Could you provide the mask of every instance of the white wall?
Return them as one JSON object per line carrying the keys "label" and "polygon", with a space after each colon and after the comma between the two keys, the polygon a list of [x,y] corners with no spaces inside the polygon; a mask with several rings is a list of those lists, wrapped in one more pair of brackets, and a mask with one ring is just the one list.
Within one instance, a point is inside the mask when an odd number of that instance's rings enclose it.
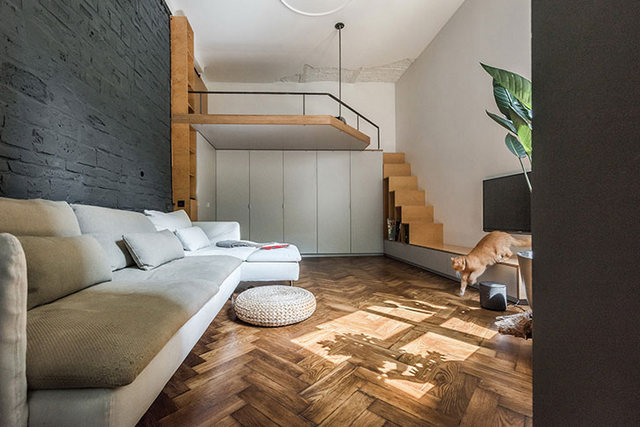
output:
{"label": "white wall", "polygon": [[[384,151],[393,152],[396,147],[396,107],[395,83],[356,83],[354,84],[343,84],[343,101],[378,125],[381,133],[381,147]],[[209,95],[209,114],[302,114],[302,98],[297,96]],[[284,83],[280,82],[259,84],[241,83],[223,83],[206,81],[206,85],[209,90],[250,91],[285,91],[308,92],[328,92],[337,96],[337,82]],[[325,114],[338,115],[338,104],[327,97],[306,97],[306,114]],[[377,148],[377,135],[374,128],[361,119],[360,130],[371,137],[371,149]],[[355,115],[343,108],[342,114],[351,126],[356,127]]]}
{"label": "white wall", "polygon": [[531,63],[531,29],[530,0],[467,0],[397,83],[396,90],[397,151],[406,153],[414,174],[418,176],[420,185],[426,190],[427,202],[435,207],[435,220],[444,223],[445,243],[472,246],[482,237],[482,180],[488,177],[519,171],[519,162],[506,148],[504,143],[505,131],[485,115],[485,109],[498,112],[493,99],[491,79],[479,65],[480,61],[530,77]]}
{"label": "white wall", "polygon": [[216,151],[200,133],[197,133],[197,140],[196,191],[196,195],[198,202],[198,219],[201,221],[208,221],[215,220],[216,210]]}

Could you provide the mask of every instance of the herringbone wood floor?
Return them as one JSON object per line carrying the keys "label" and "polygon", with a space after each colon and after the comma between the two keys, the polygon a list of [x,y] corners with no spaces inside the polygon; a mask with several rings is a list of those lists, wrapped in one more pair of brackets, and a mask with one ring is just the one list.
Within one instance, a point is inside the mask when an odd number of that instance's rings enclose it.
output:
{"label": "herringbone wood floor", "polygon": [[142,419],[140,425],[186,426],[213,425],[289,426],[308,425],[362,426],[463,425],[467,426],[532,425],[531,341],[499,335],[491,324],[499,313],[479,309],[478,293],[471,288],[464,298],[457,297],[455,282],[381,256],[358,258],[306,258],[302,263],[301,279],[296,284],[313,292],[317,298],[317,311],[310,319],[297,325],[272,329],[249,326],[234,319],[228,302]]}

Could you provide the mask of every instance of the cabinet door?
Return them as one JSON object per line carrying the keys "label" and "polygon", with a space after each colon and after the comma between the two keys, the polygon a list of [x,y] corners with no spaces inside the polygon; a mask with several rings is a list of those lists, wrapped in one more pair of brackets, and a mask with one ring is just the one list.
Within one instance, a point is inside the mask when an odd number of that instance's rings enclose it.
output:
{"label": "cabinet door", "polygon": [[250,234],[249,197],[249,151],[228,151],[218,150],[216,153],[216,212],[218,221],[236,221],[240,223],[241,233],[242,238],[249,238]]}
{"label": "cabinet door", "polygon": [[283,153],[279,151],[250,151],[250,239],[257,242],[281,242],[283,238]]}
{"label": "cabinet door", "polygon": [[382,151],[352,151],[351,156],[351,252],[363,254],[378,254],[383,252],[382,226],[383,222],[383,168]]}
{"label": "cabinet door", "polygon": [[318,253],[327,254],[335,254],[350,253],[350,156],[349,152],[318,152],[317,157],[318,183]]}
{"label": "cabinet door", "polygon": [[317,187],[316,164],[316,152],[292,151],[284,151],[284,240],[297,246],[301,253],[308,254],[317,253]]}

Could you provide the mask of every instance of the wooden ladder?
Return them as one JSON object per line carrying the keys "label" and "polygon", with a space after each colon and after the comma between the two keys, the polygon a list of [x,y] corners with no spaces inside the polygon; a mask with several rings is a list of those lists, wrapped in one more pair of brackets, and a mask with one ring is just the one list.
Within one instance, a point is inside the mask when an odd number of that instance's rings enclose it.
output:
{"label": "wooden ladder", "polygon": [[[401,223],[401,226],[408,237],[408,244],[427,247],[443,245],[443,224],[434,222],[434,207],[426,204],[426,195],[424,190],[419,189],[417,177],[411,175],[411,165],[405,162],[405,153],[383,153],[384,201],[385,218],[393,219]],[[387,228],[385,219],[385,239],[387,234]]]}

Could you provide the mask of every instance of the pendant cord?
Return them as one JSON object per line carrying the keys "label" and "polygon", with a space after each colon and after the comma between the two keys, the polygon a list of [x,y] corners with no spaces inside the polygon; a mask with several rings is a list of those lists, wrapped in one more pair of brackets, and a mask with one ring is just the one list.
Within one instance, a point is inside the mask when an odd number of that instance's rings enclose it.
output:
{"label": "pendant cord", "polygon": [[339,103],[339,113],[337,118],[345,123],[346,123],[345,119],[342,116],[342,44],[341,31],[344,27],[344,23],[338,21],[334,27],[338,30],[339,44],[339,68],[338,72],[339,76],[339,97],[338,95]]}
{"label": "pendant cord", "polygon": [[343,116],[342,115],[341,113],[342,109],[342,100],[341,96],[342,92],[342,82],[341,78],[342,74],[342,49],[341,32],[341,28],[338,29],[339,35],[339,101],[340,99],[339,108],[339,117]]}

